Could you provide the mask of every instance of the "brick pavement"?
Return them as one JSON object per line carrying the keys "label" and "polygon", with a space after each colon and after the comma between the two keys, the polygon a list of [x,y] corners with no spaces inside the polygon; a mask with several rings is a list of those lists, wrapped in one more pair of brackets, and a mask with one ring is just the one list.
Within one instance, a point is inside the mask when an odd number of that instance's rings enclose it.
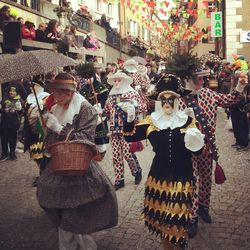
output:
{"label": "brick pavement", "polygon": [[[250,163],[246,160],[250,158],[250,151],[238,152],[230,147],[234,142],[232,133],[224,130],[224,124],[225,114],[220,114],[218,123],[217,134],[217,139],[221,156],[221,165],[223,166],[227,176],[227,182],[221,186],[213,184],[211,204],[211,212],[213,223],[209,225],[204,223],[200,219],[198,233],[195,239],[190,240],[189,249],[198,250],[249,250],[250,248],[250,173]],[[57,233],[48,220],[43,211],[38,205],[36,199],[36,190],[31,185],[33,178],[37,175],[38,171],[35,164],[29,159],[27,154],[18,154],[19,159],[15,162],[8,162],[0,163],[1,174],[0,189],[0,250],[7,250],[11,249],[20,250],[57,250]],[[134,181],[127,166],[126,171],[126,186],[117,192],[119,204],[119,223],[117,227],[97,233],[93,235],[100,250],[135,250],[160,249],[160,240],[146,231],[140,218],[141,213],[144,189],[144,183],[150,166],[152,155],[149,145],[143,152],[137,154],[144,172],[142,183],[138,186],[134,186]],[[114,176],[111,161],[111,156],[109,152],[102,163],[103,168],[113,182]]]}

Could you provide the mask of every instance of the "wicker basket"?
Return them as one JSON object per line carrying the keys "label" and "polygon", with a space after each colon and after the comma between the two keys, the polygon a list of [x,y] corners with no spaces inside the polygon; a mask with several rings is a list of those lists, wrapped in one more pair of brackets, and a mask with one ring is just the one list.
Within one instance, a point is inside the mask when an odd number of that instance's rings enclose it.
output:
{"label": "wicker basket", "polygon": [[56,143],[51,145],[49,148],[52,158],[52,163],[51,165],[54,172],[61,175],[72,176],[82,175],[85,174],[89,167],[91,161],[93,157],[93,153],[90,146],[84,144],[78,143],[70,143],[70,142],[66,140],[66,141]]}

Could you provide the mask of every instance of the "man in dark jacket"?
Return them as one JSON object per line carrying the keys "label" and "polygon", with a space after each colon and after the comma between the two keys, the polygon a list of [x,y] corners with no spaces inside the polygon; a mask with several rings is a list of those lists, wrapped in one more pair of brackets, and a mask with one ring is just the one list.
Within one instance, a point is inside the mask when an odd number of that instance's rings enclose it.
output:
{"label": "man in dark jacket", "polygon": [[40,23],[38,29],[36,31],[36,36],[35,40],[37,41],[44,42],[46,41],[45,35],[45,31],[46,27],[47,27],[45,23]]}

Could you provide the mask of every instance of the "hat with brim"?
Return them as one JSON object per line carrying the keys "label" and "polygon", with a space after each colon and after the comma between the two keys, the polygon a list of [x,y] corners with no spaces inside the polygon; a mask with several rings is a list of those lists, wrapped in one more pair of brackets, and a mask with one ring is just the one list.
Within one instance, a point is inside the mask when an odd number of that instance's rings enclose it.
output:
{"label": "hat with brim", "polygon": [[59,89],[75,91],[76,89],[76,84],[74,80],[72,79],[68,80],[60,79],[56,79],[50,83],[49,83],[45,86],[50,89]]}
{"label": "hat with brim", "polygon": [[135,56],[134,55],[133,60],[135,60],[138,64],[145,65],[147,64],[147,62],[143,57]]}
{"label": "hat with brim", "polygon": [[134,61],[136,60],[130,59],[126,61],[124,65],[124,69],[130,73],[135,73],[139,70],[137,70],[138,62]]}
{"label": "hat with brim", "polygon": [[159,100],[162,95],[168,94],[173,95],[179,98],[179,97],[183,97],[191,93],[193,91],[184,88],[181,83],[181,82],[176,76],[172,75],[166,75],[160,79],[157,83],[155,90],[155,93],[151,96],[149,96],[150,99],[155,100]]}
{"label": "hat with brim", "polygon": [[114,74],[107,79],[107,81],[110,85],[114,85],[115,79],[119,78],[119,80],[120,78],[123,84],[131,85],[133,83],[133,79],[127,75],[125,73],[121,72],[118,71],[118,72]]}
{"label": "hat with brim", "polygon": [[210,70],[208,69],[201,69],[203,70],[199,70],[193,73],[193,75],[202,77],[203,76],[209,76],[210,74]]}

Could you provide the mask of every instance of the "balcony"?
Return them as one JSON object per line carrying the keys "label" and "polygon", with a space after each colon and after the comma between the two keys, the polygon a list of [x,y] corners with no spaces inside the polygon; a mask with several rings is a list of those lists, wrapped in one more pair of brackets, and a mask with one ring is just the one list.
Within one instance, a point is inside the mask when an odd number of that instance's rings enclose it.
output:
{"label": "balcony", "polygon": [[40,11],[40,0],[29,0],[31,1],[23,0],[11,0],[11,1],[24,6],[32,9],[38,11]]}

